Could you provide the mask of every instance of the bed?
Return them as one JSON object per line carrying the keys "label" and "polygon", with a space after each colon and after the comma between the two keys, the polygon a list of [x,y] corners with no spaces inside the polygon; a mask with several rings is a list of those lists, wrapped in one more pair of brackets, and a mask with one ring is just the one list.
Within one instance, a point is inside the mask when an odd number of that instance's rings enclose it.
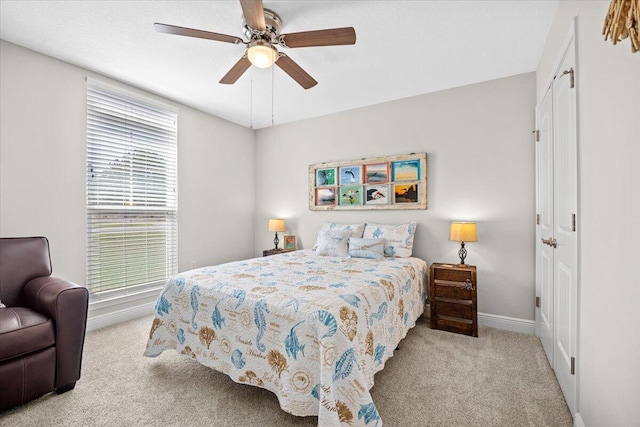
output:
{"label": "bed", "polygon": [[171,348],[229,376],[235,381],[264,388],[276,394],[282,409],[296,416],[318,416],[319,426],[338,426],[342,423],[365,426],[383,425],[369,392],[374,383],[374,374],[380,370],[424,310],[426,262],[416,257],[373,259],[320,256],[312,250],[302,250],[283,254],[191,270],[168,280],[158,300],[144,356],[154,357]]}

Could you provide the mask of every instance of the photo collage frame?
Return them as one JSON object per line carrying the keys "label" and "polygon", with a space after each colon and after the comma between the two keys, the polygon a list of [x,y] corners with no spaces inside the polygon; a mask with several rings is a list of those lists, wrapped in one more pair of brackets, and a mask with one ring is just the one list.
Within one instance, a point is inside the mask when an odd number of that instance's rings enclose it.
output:
{"label": "photo collage frame", "polygon": [[407,155],[392,156],[309,165],[309,210],[347,210],[370,209],[427,209],[427,167],[426,163],[427,153],[415,153]]}

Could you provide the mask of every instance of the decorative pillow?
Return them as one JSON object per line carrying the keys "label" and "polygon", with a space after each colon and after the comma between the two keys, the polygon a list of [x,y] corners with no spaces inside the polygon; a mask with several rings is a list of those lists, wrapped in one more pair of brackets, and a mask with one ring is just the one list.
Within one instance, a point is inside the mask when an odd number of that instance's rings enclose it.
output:
{"label": "decorative pillow", "polygon": [[384,259],[384,250],[386,239],[368,239],[351,237],[349,240],[349,255],[354,258]]}
{"label": "decorative pillow", "polygon": [[376,224],[366,224],[365,230],[363,236],[365,238],[384,238],[386,241],[384,251],[384,255],[388,257],[408,257],[412,256],[412,250],[416,226],[416,222],[396,225]]}
{"label": "decorative pillow", "polygon": [[349,237],[352,231],[348,230],[336,231],[330,230],[328,231],[319,231],[316,243],[316,254],[322,256],[332,256],[345,258],[349,258],[347,246]]}
{"label": "decorative pillow", "polygon": [[[340,231],[349,230],[351,233],[351,237],[362,238],[365,227],[365,223],[349,224],[343,224],[339,223],[325,222],[322,226],[319,231]],[[318,245],[317,241],[313,249],[316,250]]]}

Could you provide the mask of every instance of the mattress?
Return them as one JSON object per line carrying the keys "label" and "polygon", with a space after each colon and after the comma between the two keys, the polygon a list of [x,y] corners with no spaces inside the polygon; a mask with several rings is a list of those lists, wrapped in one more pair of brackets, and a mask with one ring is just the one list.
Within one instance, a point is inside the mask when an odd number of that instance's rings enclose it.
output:
{"label": "mattress", "polygon": [[145,354],[152,357],[170,349],[226,374],[237,382],[265,388],[276,394],[282,409],[296,416],[318,416],[319,426],[338,426],[342,423],[366,426],[381,425],[382,421],[370,395],[375,373],[380,370],[424,310],[426,263],[418,258],[388,258],[380,260],[318,256],[310,249],[197,269],[176,275],[167,281],[157,301]]}

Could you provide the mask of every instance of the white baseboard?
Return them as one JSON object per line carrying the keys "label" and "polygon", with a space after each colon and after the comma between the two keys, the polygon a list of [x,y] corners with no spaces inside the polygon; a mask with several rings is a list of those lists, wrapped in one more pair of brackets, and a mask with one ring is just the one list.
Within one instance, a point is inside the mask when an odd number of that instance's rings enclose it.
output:
{"label": "white baseboard", "polygon": [[576,413],[575,417],[574,418],[574,427],[585,427],[584,421],[582,419],[580,413]]}
{"label": "white baseboard", "polygon": [[[478,312],[477,317],[478,315],[478,324],[484,326],[516,332],[523,333],[530,335],[535,335],[535,321],[490,314]],[[430,305],[426,304],[422,317],[430,318]]]}
{"label": "white baseboard", "polygon": [[535,321],[497,315],[484,313],[478,313],[478,324],[484,326],[516,332],[523,333],[531,335],[535,335]]}
{"label": "white baseboard", "polygon": [[87,331],[91,331],[123,322],[146,316],[153,314],[153,310],[156,302],[150,302],[143,304],[118,310],[101,315],[91,316],[91,314],[87,320]]}

